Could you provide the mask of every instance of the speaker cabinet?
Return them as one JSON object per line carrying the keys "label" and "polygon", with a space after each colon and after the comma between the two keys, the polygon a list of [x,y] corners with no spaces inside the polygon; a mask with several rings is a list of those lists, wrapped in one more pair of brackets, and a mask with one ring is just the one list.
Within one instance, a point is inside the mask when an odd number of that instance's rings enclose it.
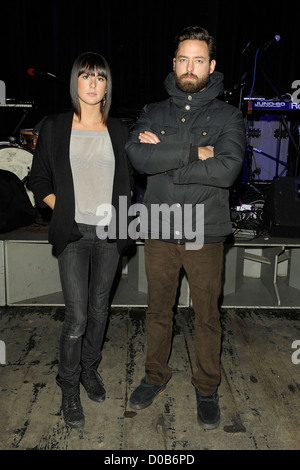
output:
{"label": "speaker cabinet", "polygon": [[281,177],[286,175],[289,144],[289,136],[287,132],[283,127],[279,116],[275,115],[264,115],[262,116],[248,117],[247,128],[247,137],[249,145],[249,153],[248,157],[250,166],[249,171],[252,180],[261,181],[271,181],[276,177]]}
{"label": "speaker cabinet", "polygon": [[285,177],[283,178],[275,179],[271,184],[267,194],[264,209],[264,221],[265,227],[271,236],[300,237],[300,177]]}

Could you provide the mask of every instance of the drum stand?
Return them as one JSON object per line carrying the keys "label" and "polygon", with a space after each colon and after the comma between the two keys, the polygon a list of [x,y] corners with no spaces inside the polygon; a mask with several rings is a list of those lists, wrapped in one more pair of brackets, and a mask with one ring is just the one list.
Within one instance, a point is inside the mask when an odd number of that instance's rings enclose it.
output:
{"label": "drum stand", "polygon": [[26,118],[30,111],[29,109],[23,109],[23,114],[17,125],[13,131],[12,133],[12,137],[15,138],[15,136],[21,127],[21,126],[23,122]]}

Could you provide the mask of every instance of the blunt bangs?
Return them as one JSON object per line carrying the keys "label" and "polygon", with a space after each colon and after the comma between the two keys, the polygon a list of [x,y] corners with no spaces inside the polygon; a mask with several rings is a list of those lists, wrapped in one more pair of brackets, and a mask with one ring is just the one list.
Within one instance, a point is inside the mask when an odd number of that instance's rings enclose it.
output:
{"label": "blunt bangs", "polygon": [[90,60],[90,61],[86,60],[81,64],[79,64],[78,69],[78,77],[82,74],[84,73],[88,75],[95,75],[103,77],[107,79],[107,68],[103,62],[98,61],[94,60]]}
{"label": "blunt bangs", "polygon": [[112,86],[112,82],[110,68],[105,58],[101,54],[91,52],[80,54],[75,61],[71,72],[70,85],[70,94],[74,110],[80,120],[81,114],[80,105],[77,92],[78,78],[81,74],[95,75],[100,76],[105,78],[107,82],[107,92],[105,101],[101,106],[101,111],[103,116],[104,122],[106,122],[111,104]]}
{"label": "blunt bangs", "polygon": [[78,72],[78,78],[81,74],[85,74],[89,76],[100,76],[106,78],[107,78],[106,74],[107,75],[105,70],[94,67],[95,68],[84,67],[83,69],[79,69]]}

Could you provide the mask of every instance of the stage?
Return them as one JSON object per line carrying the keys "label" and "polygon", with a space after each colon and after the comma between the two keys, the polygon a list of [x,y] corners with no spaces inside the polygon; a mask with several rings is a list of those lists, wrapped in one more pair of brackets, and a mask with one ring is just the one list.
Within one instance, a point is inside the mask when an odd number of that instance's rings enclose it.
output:
{"label": "stage", "polygon": [[222,380],[219,390],[221,414],[221,423],[217,430],[205,431],[197,424],[195,392],[190,380],[195,365],[193,347],[193,313],[191,308],[179,308],[175,316],[173,347],[169,363],[173,374],[164,392],[147,408],[137,412],[130,409],[128,403],[130,394],[143,377],[146,341],[144,308],[112,308],[102,359],[99,369],[107,392],[106,402],[99,404],[91,401],[81,386],[81,398],[86,418],[85,427],[81,430],[72,430],[64,424],[61,408],[61,391],[54,381],[57,371],[59,339],[64,314],[62,307],[4,307],[0,308],[1,325],[0,336],[6,347],[6,364],[1,365],[1,408],[0,421],[2,450],[103,450],[97,457],[100,464],[106,455],[112,455],[106,451],[125,451],[144,450],[144,458],[151,450],[176,454],[187,453],[194,455],[197,462],[200,457],[197,451],[204,450],[299,450],[300,444],[299,377],[299,352],[293,342],[299,339],[299,325],[300,311],[252,309],[220,309],[223,328],[222,357]]}

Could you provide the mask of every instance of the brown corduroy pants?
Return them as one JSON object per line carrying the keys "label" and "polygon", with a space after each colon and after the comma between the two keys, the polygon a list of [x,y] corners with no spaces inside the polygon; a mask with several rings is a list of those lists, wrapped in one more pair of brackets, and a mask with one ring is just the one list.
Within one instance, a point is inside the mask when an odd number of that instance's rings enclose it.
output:
{"label": "brown corduroy pants", "polygon": [[205,244],[201,250],[187,250],[185,246],[158,240],[145,240],[145,262],[148,285],[148,306],[146,314],[147,344],[147,351],[145,367],[146,382],[156,385],[161,385],[167,382],[172,374],[168,362],[171,351],[173,324],[173,309],[175,302],[180,270],[183,266],[188,279],[195,317],[194,326],[194,344],[196,364],[191,380],[203,396],[211,395],[218,387],[220,380],[220,364],[221,336],[220,315],[218,303],[222,285],[223,259],[224,243]]}

